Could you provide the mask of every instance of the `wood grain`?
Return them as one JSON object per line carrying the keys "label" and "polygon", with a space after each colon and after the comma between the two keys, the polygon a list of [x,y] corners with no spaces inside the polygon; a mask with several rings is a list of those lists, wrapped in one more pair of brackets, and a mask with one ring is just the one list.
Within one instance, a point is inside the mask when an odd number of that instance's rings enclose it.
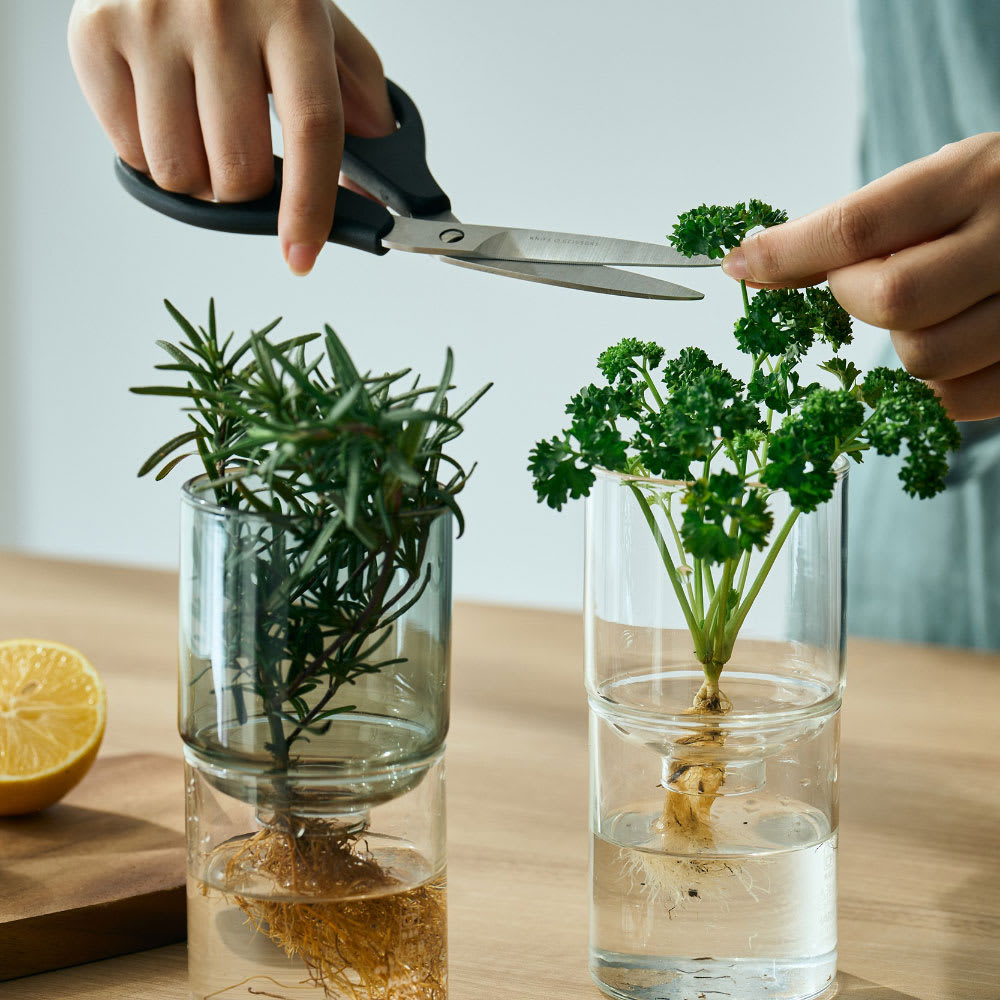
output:
{"label": "wood grain", "polygon": [[101,756],[84,781],[61,802],[37,815],[0,819],[0,981],[174,943],[185,938],[185,850],[183,832],[183,770],[176,758],[149,754],[130,754],[121,756]]}
{"label": "wood grain", "polygon": [[[837,994],[865,1000],[998,1000],[1000,994],[1000,738],[995,714],[1000,698],[1000,655],[856,641],[849,643],[849,682],[843,728],[840,872],[840,980]],[[600,995],[587,976],[588,851],[586,709],[582,685],[582,633],[579,615],[460,604],[455,614],[453,720],[449,743],[449,909],[452,995],[457,1000],[596,1000]],[[176,582],[172,574],[0,556],[0,636],[35,634],[80,646],[108,681],[110,710],[105,754],[145,749],[180,756],[175,728]],[[183,946],[173,946],[0,985],[1,1000],[47,1000],[52,996],[124,1000],[148,994],[167,1000],[187,998]]]}

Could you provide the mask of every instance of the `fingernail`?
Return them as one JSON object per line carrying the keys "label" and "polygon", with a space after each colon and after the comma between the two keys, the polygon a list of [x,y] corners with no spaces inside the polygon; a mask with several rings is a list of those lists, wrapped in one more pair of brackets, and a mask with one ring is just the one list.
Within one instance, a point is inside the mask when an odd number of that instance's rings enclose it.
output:
{"label": "fingernail", "polygon": [[728,253],[724,258],[721,264],[722,271],[733,279],[742,280],[746,278],[747,274],[747,269],[745,255],[741,248],[735,248]]}
{"label": "fingernail", "polygon": [[300,276],[307,275],[312,269],[320,248],[313,245],[297,243],[289,246],[286,255],[286,261],[293,274]]}

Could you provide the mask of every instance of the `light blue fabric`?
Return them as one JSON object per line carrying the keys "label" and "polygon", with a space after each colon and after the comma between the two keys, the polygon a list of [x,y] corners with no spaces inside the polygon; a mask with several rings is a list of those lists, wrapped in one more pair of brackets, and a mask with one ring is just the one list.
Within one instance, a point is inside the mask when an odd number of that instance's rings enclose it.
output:
{"label": "light blue fabric", "polygon": [[[962,424],[964,447],[953,459],[948,490],[932,500],[913,500],[904,495],[896,478],[901,460],[874,456],[850,472],[850,517],[848,569],[848,627],[853,634],[1000,650],[1000,420]],[[1000,130],[1000,3],[995,0],[858,0],[863,51],[865,112],[861,161],[866,181],[952,142],[982,132]],[[882,363],[899,365],[889,348]]]}
{"label": "light blue fabric", "polygon": [[862,170],[866,181],[882,175],[900,165],[938,150],[944,144],[1000,128],[1000,4],[994,0],[859,0],[859,15],[864,65],[864,125],[862,151]]}

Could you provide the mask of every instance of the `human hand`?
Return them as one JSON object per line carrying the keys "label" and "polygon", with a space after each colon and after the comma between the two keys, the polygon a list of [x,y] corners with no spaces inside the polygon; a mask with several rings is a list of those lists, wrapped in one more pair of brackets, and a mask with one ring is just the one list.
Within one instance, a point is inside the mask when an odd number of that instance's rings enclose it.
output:
{"label": "human hand", "polygon": [[834,296],[850,314],[867,323],[890,330],[893,344],[906,370],[931,385],[955,420],[976,420],[1000,416],[1000,162],[1000,133],[987,133],[945,146],[934,154],[901,167],[852,194],[810,214],[752,236],[723,260],[723,271],[753,287],[799,287],[827,280]]}
{"label": "human hand", "polygon": [[360,31],[329,0],[76,0],[70,17],[68,39],[71,60],[85,96],[120,157],[166,190],[227,202],[249,200],[266,194],[273,185],[273,161],[267,93],[273,93],[284,141],[284,172],[278,224],[281,251],[294,274],[307,274],[331,232],[344,133],[370,137],[392,133],[395,124],[378,55]]}

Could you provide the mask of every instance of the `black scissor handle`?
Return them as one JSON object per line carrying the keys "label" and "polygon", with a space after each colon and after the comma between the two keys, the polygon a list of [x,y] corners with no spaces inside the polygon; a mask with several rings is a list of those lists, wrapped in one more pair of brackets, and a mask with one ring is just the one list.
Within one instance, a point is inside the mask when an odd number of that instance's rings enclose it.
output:
{"label": "black scissor handle", "polygon": [[[414,103],[402,89],[387,79],[387,85],[399,128],[386,138],[364,139],[352,136],[345,137],[344,173],[402,214],[434,214],[450,210],[450,201],[431,176],[424,157],[425,140],[422,122]],[[163,190],[148,176],[116,158],[115,173],[125,190],[144,205],[178,221],[211,230],[254,235],[276,235],[282,182],[283,160],[275,156],[273,190],[260,199],[237,203],[211,202]],[[340,186],[338,193],[333,224],[327,240],[381,256],[387,252],[381,241],[393,227],[394,219],[387,209],[368,198]]]}
{"label": "black scissor handle", "polygon": [[[274,170],[276,179],[270,193],[260,199],[236,203],[223,203],[202,200],[162,189],[148,176],[117,158],[115,164],[116,175],[127,192],[147,207],[183,223],[211,230],[252,235],[276,235],[278,231],[278,214],[283,164],[280,157],[275,157]],[[389,252],[380,241],[392,229],[394,221],[387,209],[371,200],[342,187],[338,191],[333,227],[327,240],[378,255]]]}
{"label": "black scissor handle", "polygon": [[391,80],[386,79],[388,93],[398,126],[396,132],[384,137],[366,138],[350,135],[345,136],[343,170],[345,174],[374,196],[403,216],[429,216],[450,211],[451,205],[448,197],[433,177],[427,164],[424,127],[418,109],[408,94]]}

